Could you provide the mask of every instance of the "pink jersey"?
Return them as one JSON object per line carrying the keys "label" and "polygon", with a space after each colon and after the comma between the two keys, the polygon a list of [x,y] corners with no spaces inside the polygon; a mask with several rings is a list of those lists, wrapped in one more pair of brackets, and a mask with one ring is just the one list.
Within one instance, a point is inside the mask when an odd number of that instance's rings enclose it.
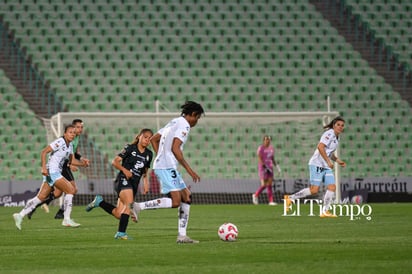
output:
{"label": "pink jersey", "polygon": [[262,163],[258,162],[258,167],[259,177],[262,178],[267,179],[268,176],[273,176],[273,167],[274,149],[272,145],[270,145],[267,147],[263,146],[265,145],[260,145],[258,148],[257,153],[260,157],[262,159]]}

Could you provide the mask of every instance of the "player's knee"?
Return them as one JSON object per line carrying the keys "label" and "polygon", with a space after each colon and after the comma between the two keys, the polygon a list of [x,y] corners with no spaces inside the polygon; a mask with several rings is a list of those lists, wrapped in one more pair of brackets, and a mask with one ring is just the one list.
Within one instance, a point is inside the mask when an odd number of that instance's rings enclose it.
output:
{"label": "player's knee", "polygon": [[336,190],[336,185],[335,184],[331,184],[327,186],[327,188],[330,192],[331,191],[335,192]]}
{"label": "player's knee", "polygon": [[312,195],[314,195],[318,193],[319,189],[319,187],[310,187],[311,196]]}
{"label": "player's knee", "polygon": [[172,208],[176,208],[180,206],[181,202],[181,198],[182,199],[180,195],[173,195],[170,197],[172,200]]}
{"label": "player's knee", "polygon": [[44,193],[39,193],[37,196],[38,199],[42,202],[43,202],[47,199],[47,195],[43,194]]}
{"label": "player's knee", "polygon": [[188,197],[187,196],[185,200],[182,196],[182,202],[183,202],[190,205],[192,201],[192,196],[191,193]]}
{"label": "player's knee", "polygon": [[72,183],[72,186],[74,190],[74,194],[77,194],[78,190],[77,185]]}
{"label": "player's knee", "polygon": [[176,208],[180,206],[181,201],[181,197],[179,195],[178,197],[175,195],[171,195],[171,193],[168,193],[167,196],[169,198],[172,200],[172,208]]}
{"label": "player's knee", "polygon": [[69,187],[66,192],[66,194],[76,195],[74,194],[76,193],[74,188],[73,187]]}

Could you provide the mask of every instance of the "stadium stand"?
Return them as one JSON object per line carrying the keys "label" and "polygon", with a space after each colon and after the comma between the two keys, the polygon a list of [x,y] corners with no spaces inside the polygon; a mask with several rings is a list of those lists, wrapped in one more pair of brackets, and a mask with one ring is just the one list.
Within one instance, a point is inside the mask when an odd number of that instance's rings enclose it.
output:
{"label": "stadium stand", "polygon": [[382,39],[387,46],[391,47],[394,52],[402,62],[405,62],[412,66],[412,54],[409,48],[412,41],[412,32],[411,34],[412,20],[411,16],[412,8],[412,4],[408,1],[386,1],[382,0],[378,1],[352,0],[347,0],[345,4],[350,7],[353,14],[360,17],[359,20],[368,23],[369,28],[373,30],[376,39]]}
{"label": "stadium stand", "polygon": [[10,82],[9,78],[5,75],[3,70],[0,70],[0,96],[2,103],[0,125],[0,141],[1,145],[0,160],[1,171],[0,176],[0,180],[10,181],[11,180],[19,180],[36,179],[41,180],[40,167],[40,150],[47,144],[46,133],[42,123],[30,109],[28,105],[18,93],[15,88]]}
{"label": "stadium stand", "polygon": [[[101,0],[97,1],[60,1],[39,0],[35,2],[21,1],[6,1],[2,3],[1,16],[56,92],[70,111],[154,111],[154,100],[160,100],[171,110],[176,110],[185,99],[198,100],[204,104],[206,111],[312,111],[325,110],[326,95],[332,98],[332,109],[340,112],[347,119],[347,128],[342,145],[342,156],[350,163],[343,176],[412,176],[410,142],[411,108],[361,57],[307,1],[269,1],[265,0],[247,1],[151,1],[146,2]],[[253,133],[240,125],[235,125],[223,132],[213,128],[199,128],[193,131],[194,146],[188,152],[195,163],[201,164],[202,172],[218,178],[249,178],[256,175],[255,151],[263,134],[276,135],[275,142],[280,161],[290,177],[307,177],[306,163],[314,148],[307,146],[304,156],[296,151],[297,141],[293,139],[293,132],[283,132],[281,128],[260,129]],[[87,132],[95,141],[98,148],[111,157],[124,142],[128,142],[135,132],[110,129],[97,125],[88,125]],[[232,131],[240,136],[236,147],[222,146],[222,139],[229,137]],[[315,145],[321,130],[319,124],[305,125]],[[205,159],[217,159],[221,162],[217,165],[204,165]],[[410,49],[401,46],[400,52],[410,59]],[[195,149],[201,144],[211,148],[200,152]],[[360,1],[353,1],[354,8]],[[397,162],[406,163],[400,167]]]}

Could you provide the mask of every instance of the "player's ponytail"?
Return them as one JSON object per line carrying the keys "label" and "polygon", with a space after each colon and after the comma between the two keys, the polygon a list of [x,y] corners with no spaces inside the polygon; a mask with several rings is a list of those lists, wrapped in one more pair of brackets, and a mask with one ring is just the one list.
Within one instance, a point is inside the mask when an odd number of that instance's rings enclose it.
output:
{"label": "player's ponytail", "polygon": [[153,131],[151,129],[147,128],[143,128],[135,138],[131,144],[133,145],[137,145],[139,141],[140,136],[145,133],[148,132],[150,132],[153,136]]}
{"label": "player's ponytail", "polygon": [[322,128],[327,129],[332,129],[333,127],[336,123],[336,122],[341,121],[345,123],[345,120],[340,116],[335,117],[330,123],[329,123]]}

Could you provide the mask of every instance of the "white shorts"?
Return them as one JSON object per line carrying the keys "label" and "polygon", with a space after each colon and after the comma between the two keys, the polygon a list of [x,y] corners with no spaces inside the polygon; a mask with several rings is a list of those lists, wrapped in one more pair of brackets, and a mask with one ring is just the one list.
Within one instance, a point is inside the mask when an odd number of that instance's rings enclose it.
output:
{"label": "white shorts", "polygon": [[320,186],[321,182],[323,182],[326,186],[328,185],[335,184],[335,178],[332,170],[327,168],[318,167],[313,165],[309,165],[310,175],[310,183],[311,185]]}
{"label": "white shorts", "polygon": [[48,174],[50,175],[48,176],[43,176],[43,182],[47,182],[50,187],[53,187],[55,183],[58,179],[62,178],[64,176],[60,173],[59,172],[55,173]]}
{"label": "white shorts", "polygon": [[180,191],[187,188],[182,178],[180,173],[175,169],[155,169],[154,172],[160,182],[161,186],[161,193],[163,194],[167,194],[173,191]]}

